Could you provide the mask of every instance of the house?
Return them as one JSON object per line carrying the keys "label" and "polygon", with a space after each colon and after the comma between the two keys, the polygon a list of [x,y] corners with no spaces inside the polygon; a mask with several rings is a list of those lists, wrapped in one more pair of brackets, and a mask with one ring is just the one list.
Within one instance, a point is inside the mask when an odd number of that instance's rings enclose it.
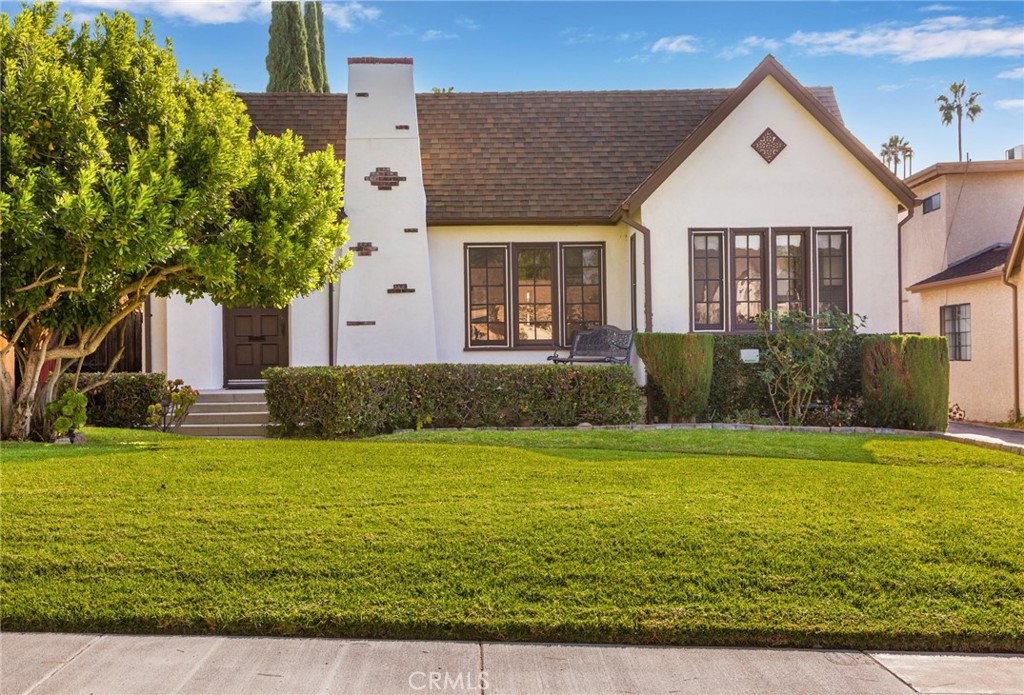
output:
{"label": "house", "polygon": [[960,405],[969,420],[1000,422],[1021,418],[1021,318],[1020,313],[1022,225],[1024,221],[1024,160],[1009,159],[1000,161],[938,163],[906,179],[921,203],[902,225],[903,277],[907,287],[903,305],[905,331],[946,336],[950,353],[950,402]]}
{"label": "house", "polygon": [[347,95],[242,94],[255,127],[272,135],[291,128],[314,150],[330,144],[345,161],[346,206],[354,263],[337,285],[295,301],[287,309],[248,307],[225,309],[205,300],[187,304],[177,296],[151,302],[151,366],[200,388],[253,386],[266,366],[438,362],[543,363],[555,347],[567,345],[576,330],[607,323],[636,329],[681,332],[738,332],[756,330],[752,318],[766,308],[815,310],[830,306],[867,316],[867,331],[896,332],[900,320],[897,210],[913,206],[914,194],[845,128],[831,87],[805,88],[770,55],[734,89],[631,91],[414,94],[411,58],[350,58]]}

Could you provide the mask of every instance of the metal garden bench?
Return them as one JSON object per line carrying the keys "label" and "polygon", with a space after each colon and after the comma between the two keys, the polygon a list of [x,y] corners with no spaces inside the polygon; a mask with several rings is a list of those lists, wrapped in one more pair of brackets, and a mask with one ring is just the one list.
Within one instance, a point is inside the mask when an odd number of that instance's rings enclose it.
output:
{"label": "metal garden bench", "polygon": [[628,362],[633,345],[634,335],[633,331],[624,330],[613,326],[606,325],[587,331],[578,331],[574,336],[568,357],[560,357],[557,351],[546,359],[558,364],[567,363],[601,363],[624,364]]}

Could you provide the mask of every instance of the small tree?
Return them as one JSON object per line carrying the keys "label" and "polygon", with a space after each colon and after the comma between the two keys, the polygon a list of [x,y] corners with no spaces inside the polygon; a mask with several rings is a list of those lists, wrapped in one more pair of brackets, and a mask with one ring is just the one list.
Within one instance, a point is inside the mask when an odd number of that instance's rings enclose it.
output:
{"label": "small tree", "polygon": [[[104,338],[152,294],[166,296],[175,291],[190,300],[206,295],[222,305],[254,304],[283,306],[337,278],[350,260],[334,256],[347,237],[339,216],[342,205],[342,167],[330,150],[302,156],[303,142],[292,135],[248,137],[251,126],[243,104],[216,73],[200,80],[179,72],[170,47],[158,47],[147,23],[140,34],[132,17],[119,11],[75,32],[69,14],[57,25],[55,3],[27,7],[12,22],[0,14],[0,83],[2,90],[0,169],[0,240],[0,436],[25,440],[67,366],[96,350]],[[20,371],[19,383],[6,358],[13,353]],[[55,367],[40,389],[42,370],[50,362]]]}
{"label": "small tree", "polygon": [[981,96],[981,92],[972,92],[967,96],[965,81],[951,83],[949,90],[949,95],[940,95],[936,98],[943,125],[949,126],[955,117],[957,126],[958,148],[958,161],[963,161],[962,140],[962,121],[964,117],[973,122],[982,111],[982,107],[976,103],[977,98]]}
{"label": "small tree", "polygon": [[313,92],[324,93],[328,92],[326,73],[324,45],[322,2],[305,2],[303,6],[305,28],[307,40],[307,53],[313,87]]}
{"label": "small tree", "polygon": [[848,343],[853,340],[857,327],[863,325],[863,318],[830,310],[813,315],[800,311],[780,312],[776,310],[767,310],[758,317],[758,324],[765,334],[767,349],[760,375],[766,384],[778,421],[796,426],[803,422],[816,393],[826,385]]}
{"label": "small tree", "polygon": [[316,92],[311,74],[307,42],[307,36],[300,3],[296,1],[283,1],[275,0],[272,4],[272,9],[266,67],[269,77],[267,92]]}

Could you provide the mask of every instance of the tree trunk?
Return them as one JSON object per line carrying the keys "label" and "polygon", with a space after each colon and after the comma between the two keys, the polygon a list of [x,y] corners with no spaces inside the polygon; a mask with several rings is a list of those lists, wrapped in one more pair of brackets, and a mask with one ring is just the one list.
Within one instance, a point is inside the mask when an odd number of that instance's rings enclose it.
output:
{"label": "tree trunk", "polygon": [[[9,410],[9,419],[5,413],[3,424],[2,439],[21,441],[27,440],[31,433],[31,426],[40,374],[46,361],[47,349],[50,334],[48,330],[40,328],[35,333],[32,348],[26,359],[21,381]],[[3,383],[5,391],[8,385],[5,367]],[[10,382],[13,387],[13,374]]]}
{"label": "tree trunk", "polygon": [[958,114],[957,122],[958,126],[958,161],[961,162],[963,161],[962,150],[962,117]]}

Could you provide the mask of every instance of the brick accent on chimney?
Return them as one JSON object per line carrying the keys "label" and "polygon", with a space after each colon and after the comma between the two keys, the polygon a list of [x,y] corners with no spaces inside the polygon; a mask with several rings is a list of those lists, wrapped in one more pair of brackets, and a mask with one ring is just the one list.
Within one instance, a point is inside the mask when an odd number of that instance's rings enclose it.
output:
{"label": "brick accent on chimney", "polygon": [[396,283],[393,287],[387,290],[387,294],[395,294],[414,293],[416,289],[410,288],[404,283],[400,284]]}
{"label": "brick accent on chimney", "polygon": [[415,227],[411,227],[409,228],[404,228],[404,232],[407,233],[418,233],[419,229]]}
{"label": "brick accent on chimney", "polygon": [[358,242],[353,248],[357,256],[371,256],[373,252],[379,251],[379,248],[370,242]]}
{"label": "brick accent on chimney", "polygon": [[376,326],[376,321],[346,321],[346,326]]}
{"label": "brick accent on chimney", "polygon": [[402,182],[408,179],[404,176],[399,176],[397,172],[391,170],[390,167],[378,167],[368,175],[364,179],[380,190],[391,190]]}

